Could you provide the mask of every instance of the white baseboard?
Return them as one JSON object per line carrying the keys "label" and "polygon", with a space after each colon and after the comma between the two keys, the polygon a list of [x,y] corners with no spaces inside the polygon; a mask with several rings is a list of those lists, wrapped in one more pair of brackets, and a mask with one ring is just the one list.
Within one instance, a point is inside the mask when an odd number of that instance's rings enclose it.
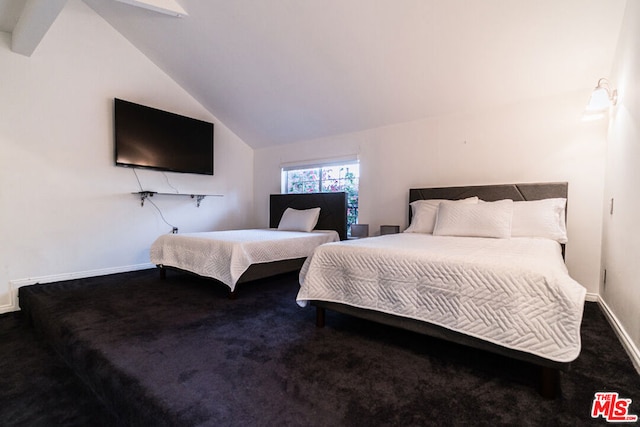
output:
{"label": "white baseboard", "polygon": [[0,305],[0,314],[19,310],[18,297],[18,289],[23,286],[33,285],[38,283],[40,284],[51,283],[68,280],[93,277],[128,272],[154,268],[155,264],[150,263],[126,266],[114,267],[109,268],[77,272],[66,273],[44,276],[10,280],[9,285],[10,304]]}
{"label": "white baseboard", "polygon": [[640,351],[615,315],[606,303],[601,297],[598,297],[598,303],[606,317],[619,339],[623,347],[629,356],[637,372],[640,374]]}
{"label": "white baseboard", "polygon": [[[0,314],[7,313],[7,312],[16,311],[15,306],[14,308],[14,303],[13,303],[10,304],[0,305]],[[12,302],[13,302],[13,298],[12,297]]]}
{"label": "white baseboard", "polygon": [[585,297],[586,301],[593,302],[598,302],[600,298],[598,294],[592,293],[587,293]]}

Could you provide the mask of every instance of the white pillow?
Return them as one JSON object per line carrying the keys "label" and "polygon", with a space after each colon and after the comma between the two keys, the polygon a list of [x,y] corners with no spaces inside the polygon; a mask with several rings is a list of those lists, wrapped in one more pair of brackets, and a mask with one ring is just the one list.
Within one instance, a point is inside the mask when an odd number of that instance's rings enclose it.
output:
{"label": "white pillow", "polygon": [[513,212],[513,201],[509,199],[475,204],[468,204],[444,202],[439,205],[437,218],[433,234],[441,236],[457,236],[503,238],[509,238],[511,234],[511,228]]}
{"label": "white pillow", "polygon": [[546,238],[558,241],[560,243],[567,243],[566,219],[565,221],[566,198],[553,198],[533,201],[522,201],[514,202],[513,210],[512,237],[535,237]]}
{"label": "white pillow", "polygon": [[283,231],[301,231],[308,232],[312,231],[317,224],[320,212],[320,207],[302,210],[290,208],[286,209],[280,221],[277,229]]}
{"label": "white pillow", "polygon": [[[430,199],[426,200],[418,200],[410,203],[412,214],[411,225],[403,232],[410,233],[433,233],[437,214],[440,203],[448,200],[440,199]],[[474,204],[478,203],[478,197],[474,197],[453,201],[447,201],[453,203],[470,203]]]}

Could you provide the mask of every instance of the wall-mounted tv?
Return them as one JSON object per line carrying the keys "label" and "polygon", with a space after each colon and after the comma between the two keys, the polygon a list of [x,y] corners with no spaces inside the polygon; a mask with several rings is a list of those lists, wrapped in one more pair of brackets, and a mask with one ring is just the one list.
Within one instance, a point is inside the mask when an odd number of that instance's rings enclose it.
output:
{"label": "wall-mounted tv", "polygon": [[213,123],[199,120],[115,98],[114,103],[115,151],[115,162],[117,166],[144,168],[166,171],[212,175],[214,171],[214,156]]}

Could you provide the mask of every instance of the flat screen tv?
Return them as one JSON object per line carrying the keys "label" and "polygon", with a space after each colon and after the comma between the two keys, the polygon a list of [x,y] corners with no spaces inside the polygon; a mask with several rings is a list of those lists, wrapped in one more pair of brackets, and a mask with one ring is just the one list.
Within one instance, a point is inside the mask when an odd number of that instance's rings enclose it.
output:
{"label": "flat screen tv", "polygon": [[199,120],[115,98],[114,103],[115,148],[115,162],[117,166],[144,168],[166,171],[210,175],[214,174],[214,156],[213,123]]}

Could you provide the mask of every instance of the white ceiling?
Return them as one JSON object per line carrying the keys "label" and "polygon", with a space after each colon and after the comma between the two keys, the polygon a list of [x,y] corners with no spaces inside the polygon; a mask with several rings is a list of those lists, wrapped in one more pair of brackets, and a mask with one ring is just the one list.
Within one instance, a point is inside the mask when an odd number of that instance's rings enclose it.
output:
{"label": "white ceiling", "polygon": [[17,22],[21,12],[23,10],[26,0],[0,0],[0,31],[7,32],[11,33]]}
{"label": "white ceiling", "polygon": [[[626,0],[204,0],[175,0],[189,15],[180,19],[112,0],[83,0],[89,6],[190,93],[213,114],[252,147],[259,148],[351,132],[443,114],[466,111],[581,90],[587,95],[599,78],[609,76],[624,11]],[[26,0],[0,0],[0,30],[11,32]]]}

